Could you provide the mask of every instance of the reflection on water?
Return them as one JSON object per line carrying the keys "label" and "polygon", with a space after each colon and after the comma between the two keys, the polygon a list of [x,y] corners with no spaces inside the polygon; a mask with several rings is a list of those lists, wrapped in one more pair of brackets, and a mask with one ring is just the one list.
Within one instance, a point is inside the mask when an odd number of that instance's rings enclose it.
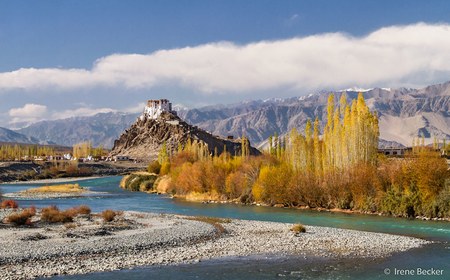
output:
{"label": "reflection on water", "polygon": [[225,258],[217,260],[210,260],[194,264],[170,266],[171,267],[163,266],[142,268],[133,270],[124,270],[116,272],[98,273],[82,276],[56,277],[54,279],[93,279],[97,280],[134,279],[140,280],[149,279],[240,279],[246,280],[249,279],[274,279],[278,278],[285,279],[339,279],[341,271],[351,269],[356,270],[360,269],[360,265],[336,260],[331,261],[327,261],[317,258],[309,258],[307,259],[295,257],[287,258],[254,256],[243,258]]}
{"label": "reflection on water", "polygon": [[[386,276],[382,271],[386,268],[410,269],[418,267],[444,269],[444,279],[450,279],[450,249],[450,223],[446,222],[411,220],[398,218],[312,211],[227,204],[208,204],[192,203],[180,200],[175,200],[162,196],[143,193],[126,191],[119,188],[120,177],[108,177],[76,182],[95,191],[107,193],[79,198],[35,200],[21,200],[20,204],[25,207],[32,205],[39,207],[55,205],[63,209],[82,204],[88,204],[95,212],[107,209],[143,211],[159,213],[174,213],[188,215],[203,215],[244,219],[284,222],[362,230],[367,231],[391,233],[414,236],[438,242],[422,248],[398,254],[383,260],[356,262],[345,260],[300,259],[293,257],[285,259],[279,258],[247,258],[214,260],[191,265],[183,265],[172,267],[155,267],[72,277],[62,277],[70,279],[141,279],[160,278],[162,274],[165,279],[271,279],[279,277],[309,279],[325,278],[329,279],[344,278],[381,279],[389,278],[396,279],[393,275]],[[0,192],[5,193],[23,190],[40,184],[30,185],[0,185]],[[419,279],[427,279],[422,275]]]}

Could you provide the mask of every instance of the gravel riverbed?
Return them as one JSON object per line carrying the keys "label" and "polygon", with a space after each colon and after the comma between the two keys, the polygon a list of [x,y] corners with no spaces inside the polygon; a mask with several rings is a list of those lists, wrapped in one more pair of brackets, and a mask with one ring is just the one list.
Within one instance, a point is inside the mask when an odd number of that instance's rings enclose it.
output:
{"label": "gravel riverbed", "polygon": [[40,199],[45,200],[43,199],[75,198],[87,196],[103,195],[107,193],[103,192],[96,192],[88,190],[84,190],[83,192],[34,192],[22,191],[11,193],[6,193],[2,195],[4,198],[19,199],[17,200],[24,199],[32,200],[35,199]]}
{"label": "gravel riverbed", "polygon": [[[193,220],[189,217],[177,215],[144,213],[128,211],[112,223],[105,223],[98,217],[91,215],[79,216],[72,225],[47,225],[36,222],[34,227],[14,227],[0,223],[0,271],[1,279],[30,279],[38,277],[67,274],[82,274],[100,271],[108,271],[147,265],[159,265],[196,262],[207,259],[229,256],[272,255],[287,256],[292,255],[315,256],[330,258],[375,258],[384,257],[396,252],[407,250],[425,245],[428,241],[415,238],[395,235],[313,226],[306,226],[306,233],[296,234],[290,231],[292,224],[269,222],[234,220],[211,220],[205,219]],[[12,210],[0,211],[0,219],[6,217]]]}
{"label": "gravel riverbed", "polygon": [[42,179],[37,180],[17,181],[0,183],[1,184],[15,185],[20,184],[20,185],[31,184],[39,184],[60,183],[65,183],[70,182],[83,181],[101,178],[100,176],[89,176],[87,177],[74,177],[62,178]]}

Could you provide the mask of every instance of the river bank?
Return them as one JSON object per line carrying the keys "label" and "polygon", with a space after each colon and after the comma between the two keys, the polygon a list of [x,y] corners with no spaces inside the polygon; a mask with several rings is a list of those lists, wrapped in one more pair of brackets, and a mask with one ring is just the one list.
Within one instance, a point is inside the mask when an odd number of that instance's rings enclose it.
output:
{"label": "river bank", "polygon": [[[128,174],[132,172],[138,171],[146,168],[146,164],[142,163],[126,162],[97,162],[75,163],[77,172],[73,173],[69,173],[62,170],[54,170],[58,164],[53,162],[0,162],[0,183],[21,183],[25,182],[34,183],[47,183],[41,180],[59,180],[49,182],[64,182],[80,180],[84,178],[89,179],[93,177],[97,177]],[[69,164],[73,164],[70,162],[64,162],[60,165]]]}
{"label": "river bank", "polygon": [[[37,221],[34,227],[25,227],[17,228],[6,225],[0,225],[0,247],[0,272],[3,279],[24,279],[65,274],[82,274],[99,271],[107,271],[149,265],[189,263],[210,259],[231,256],[271,255],[286,256],[292,255],[308,257],[339,258],[379,258],[425,245],[428,241],[410,237],[315,226],[306,226],[306,233],[296,234],[290,231],[292,224],[283,223],[219,219],[198,218],[176,215],[143,213],[128,211],[111,223],[102,222],[100,218],[94,215],[77,218],[72,226],[41,224]],[[0,211],[1,220],[12,210]]]}
{"label": "river bank", "polygon": [[[261,202],[256,202],[247,195],[234,199],[227,199],[227,197],[214,191],[210,192],[197,192],[193,191],[181,194],[173,193],[173,187],[171,187],[171,178],[166,175],[157,177],[157,175],[143,172],[135,172],[124,177],[123,178],[120,184],[122,188],[134,191],[141,191],[149,193],[164,194],[168,195],[173,198],[197,203],[210,204],[226,204],[249,205],[254,205],[264,207],[289,208],[303,210],[311,210],[321,212],[330,212],[350,214],[357,214],[381,216],[390,216],[398,218],[403,218],[438,221],[450,221],[450,217],[429,217],[417,215],[412,216],[398,215],[391,213],[375,211],[364,211],[356,209],[325,208],[321,207],[310,207],[305,205],[293,206],[289,206],[282,204],[268,204]],[[149,174],[155,177],[153,180],[147,182]],[[141,181],[146,183],[140,185]]]}
{"label": "river bank", "polygon": [[11,185],[22,184],[20,185],[27,184],[47,184],[62,183],[80,181],[90,180],[104,177],[106,176],[91,176],[87,177],[78,177],[58,178],[46,179],[32,180],[22,181],[8,182],[0,183],[1,184],[6,184]]}
{"label": "river bank", "polygon": [[[227,204],[248,205],[252,205],[260,207],[265,207],[282,208],[302,210],[310,210],[320,212],[341,213],[355,215],[368,215],[401,218],[416,219],[430,221],[428,220],[437,221],[441,221],[450,222],[450,218],[436,218],[438,217],[431,218],[422,216],[408,217],[397,215],[391,215],[386,213],[365,211],[355,210],[350,209],[330,208],[325,208],[319,207],[315,208],[306,206],[301,206],[291,207],[280,204],[271,205],[267,204],[254,202],[250,203],[244,203],[237,200],[217,200],[217,196],[212,197],[207,195],[201,196],[194,194],[187,195],[172,195],[171,197],[178,199],[183,200],[190,202],[208,204]],[[165,194],[167,193],[155,191],[150,193]]]}

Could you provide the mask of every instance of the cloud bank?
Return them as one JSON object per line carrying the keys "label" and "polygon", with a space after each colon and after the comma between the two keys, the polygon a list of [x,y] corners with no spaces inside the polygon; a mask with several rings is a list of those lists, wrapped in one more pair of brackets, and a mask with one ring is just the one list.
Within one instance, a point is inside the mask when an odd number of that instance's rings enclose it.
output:
{"label": "cloud bank", "polygon": [[118,111],[110,108],[98,108],[82,107],[75,109],[66,110],[60,111],[50,111],[46,105],[28,103],[21,107],[17,108],[13,108],[8,111],[8,114],[10,118],[10,124],[18,124],[22,126],[27,124],[32,123],[43,120],[63,119],[66,118],[82,116],[91,116],[99,113],[116,112]]}
{"label": "cloud bank", "polygon": [[157,51],[150,54],[115,54],[98,59],[91,69],[43,69],[25,68],[14,71],[0,73],[0,93],[15,89],[33,90],[48,89],[61,91],[97,87],[119,87],[127,89],[143,89],[167,85],[175,85],[208,94],[223,93],[245,94],[261,90],[291,89],[296,90],[310,90],[328,88],[337,89],[355,85],[366,86],[423,86],[450,77],[450,24],[419,24],[387,27],[379,29],[363,37],[356,37],[340,33],[332,33],[274,41],[264,41],[243,45],[239,45],[229,42],[219,42],[184,48]]}
{"label": "cloud bank", "polygon": [[18,108],[13,108],[8,111],[8,114],[11,118],[11,123],[24,122],[34,122],[42,119],[47,113],[47,106],[43,105],[35,104],[29,103],[31,104],[26,104],[22,107]]}

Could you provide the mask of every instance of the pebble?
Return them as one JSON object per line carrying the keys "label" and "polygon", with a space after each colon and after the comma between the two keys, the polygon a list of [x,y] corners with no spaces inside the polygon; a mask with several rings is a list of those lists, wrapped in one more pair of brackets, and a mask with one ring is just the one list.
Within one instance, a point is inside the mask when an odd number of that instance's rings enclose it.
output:
{"label": "pebble", "polygon": [[[275,255],[284,256],[294,255],[307,257],[311,256],[351,258],[375,258],[384,257],[396,252],[403,251],[422,246],[429,241],[410,237],[315,226],[306,226],[307,233],[296,236],[289,230],[293,224],[270,222],[234,220],[221,224],[227,232],[218,237],[214,226],[208,223],[187,219],[183,216],[176,215],[129,212],[124,212],[124,217],[134,225],[123,230],[109,230],[100,225],[95,226],[86,222],[71,230],[74,237],[67,237],[68,230],[61,225],[49,226],[53,231],[45,231],[44,227],[30,228],[0,228],[0,249],[0,274],[3,279],[28,279],[67,274],[82,274],[103,271],[109,271],[146,265],[167,265],[181,263],[196,263],[206,259],[228,256]],[[23,236],[35,236],[39,233],[46,235],[46,239],[28,239]],[[111,233],[108,235],[96,235],[99,231]]]}

